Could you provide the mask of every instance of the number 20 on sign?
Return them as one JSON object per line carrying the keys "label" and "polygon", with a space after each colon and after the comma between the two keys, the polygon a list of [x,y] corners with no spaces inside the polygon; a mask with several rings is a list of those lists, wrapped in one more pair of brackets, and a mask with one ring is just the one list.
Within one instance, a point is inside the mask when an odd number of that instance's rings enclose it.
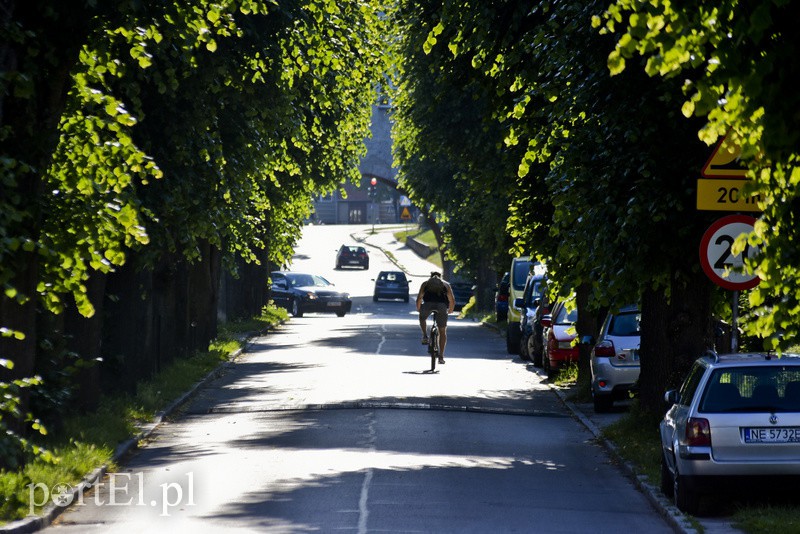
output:
{"label": "number 20 on sign", "polygon": [[741,235],[752,232],[755,224],[755,219],[747,215],[731,215],[721,218],[715,222],[706,230],[701,241],[700,250],[700,260],[704,271],[714,283],[726,289],[735,291],[750,289],[759,284],[760,280],[755,274],[739,272],[744,263],[744,258],[753,258],[758,252],[757,247],[746,246],[742,254],[734,255],[732,251],[733,242]]}

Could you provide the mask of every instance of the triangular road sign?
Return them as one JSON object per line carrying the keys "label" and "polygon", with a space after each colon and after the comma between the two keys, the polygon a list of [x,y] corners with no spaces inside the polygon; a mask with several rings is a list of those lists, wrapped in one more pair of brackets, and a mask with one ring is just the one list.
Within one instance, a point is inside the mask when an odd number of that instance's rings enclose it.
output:
{"label": "triangular road sign", "polygon": [[706,178],[733,178],[746,179],[747,167],[742,164],[740,160],[741,152],[741,147],[727,140],[727,136],[723,136],[717,144],[711,156],[702,169],[702,176]]}

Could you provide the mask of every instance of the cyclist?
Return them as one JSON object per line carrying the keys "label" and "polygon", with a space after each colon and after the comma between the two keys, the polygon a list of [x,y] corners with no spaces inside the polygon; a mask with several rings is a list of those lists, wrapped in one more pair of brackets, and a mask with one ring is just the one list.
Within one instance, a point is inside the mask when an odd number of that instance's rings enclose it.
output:
{"label": "cyclist", "polygon": [[433,311],[436,311],[436,321],[439,328],[439,364],[445,364],[444,356],[446,343],[446,330],[448,314],[453,312],[455,307],[455,300],[452,289],[449,283],[441,279],[441,272],[432,272],[430,278],[421,284],[416,301],[416,306],[419,313],[419,322],[422,333],[422,344],[428,344],[426,325],[427,319]]}

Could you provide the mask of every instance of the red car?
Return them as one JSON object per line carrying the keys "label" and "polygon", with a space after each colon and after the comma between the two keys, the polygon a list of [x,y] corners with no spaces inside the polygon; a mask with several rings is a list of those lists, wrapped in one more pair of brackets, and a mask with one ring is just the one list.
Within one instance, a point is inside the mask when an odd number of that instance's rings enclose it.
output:
{"label": "red car", "polygon": [[543,368],[549,377],[557,370],[569,362],[577,362],[579,357],[578,346],[572,342],[576,338],[575,325],[577,318],[577,308],[568,310],[564,302],[560,301],[553,307],[551,315],[543,317],[541,321],[545,328],[544,343]]}

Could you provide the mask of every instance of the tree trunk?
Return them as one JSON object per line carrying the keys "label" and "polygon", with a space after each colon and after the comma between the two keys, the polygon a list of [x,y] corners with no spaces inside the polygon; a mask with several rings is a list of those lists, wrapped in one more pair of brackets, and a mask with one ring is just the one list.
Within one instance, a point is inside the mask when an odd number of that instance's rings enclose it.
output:
{"label": "tree trunk", "polygon": [[131,255],[126,263],[108,276],[107,285],[108,300],[105,307],[105,324],[103,340],[104,348],[104,362],[102,368],[103,386],[105,391],[117,389],[134,394],[137,381],[151,376],[154,365],[151,359],[153,315],[153,278],[152,271],[140,270],[135,267],[136,260]]}
{"label": "tree trunk", "polygon": [[[92,274],[86,284],[87,288],[87,294],[95,309],[95,314],[91,317],[83,317],[74,305],[67,308],[64,319],[64,325],[67,349],[78,354],[81,359],[87,361],[92,361],[102,357],[102,340],[105,294],[107,275],[99,272]],[[78,409],[87,411],[95,409],[98,405],[100,394],[100,364],[96,363],[78,370],[75,378],[77,387],[75,402]]]}
{"label": "tree trunk", "polygon": [[199,261],[189,266],[189,317],[192,330],[191,351],[206,351],[210,342],[217,336],[217,314],[221,257],[218,250],[207,242],[201,246],[202,253]]}
{"label": "tree trunk", "polygon": [[238,274],[235,278],[231,273],[226,273],[221,276],[218,317],[222,320],[230,320],[250,318],[260,315],[262,308],[267,304],[267,279],[269,275],[266,252],[260,254],[260,264],[248,263],[241,259],[237,260]]}
{"label": "tree trunk", "polygon": [[482,257],[478,263],[477,272],[477,287],[475,295],[477,311],[486,312],[494,311],[494,289],[496,285],[497,275],[491,265],[491,258],[486,257]]}
{"label": "tree trunk", "polygon": [[670,299],[662,292],[647,288],[643,293],[641,306],[642,316],[642,333],[640,349],[640,405],[642,409],[655,415],[663,414],[665,408],[663,397],[665,391],[679,386],[693,363],[706,349],[713,348],[714,342],[710,309],[711,283],[699,272],[694,274],[684,284],[679,281],[672,284]]}
{"label": "tree trunk", "polygon": [[576,325],[576,331],[579,350],[578,373],[577,384],[579,392],[584,392],[588,394],[591,381],[590,357],[593,343],[582,343],[581,341],[586,337],[596,340],[607,310],[593,310],[588,307],[589,298],[591,294],[591,284],[581,284],[576,291],[576,302],[578,314]]}

